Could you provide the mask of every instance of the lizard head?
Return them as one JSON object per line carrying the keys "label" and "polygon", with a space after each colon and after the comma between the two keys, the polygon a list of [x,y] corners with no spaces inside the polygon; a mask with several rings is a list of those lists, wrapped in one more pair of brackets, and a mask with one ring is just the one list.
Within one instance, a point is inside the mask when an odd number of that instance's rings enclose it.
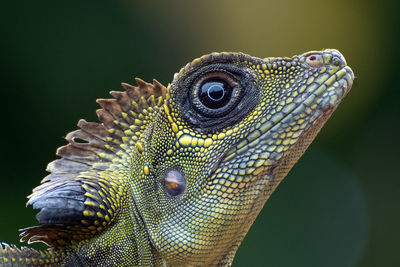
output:
{"label": "lizard head", "polygon": [[231,262],[237,248],[270,195],[303,153],[351,87],[354,75],[341,54],[336,49],[310,52],[290,58],[256,58],[240,53],[213,53],[194,60],[181,69],[169,86],[164,103],[142,135],[137,154],[133,159],[131,172],[140,175],[130,182],[135,205],[144,223],[153,246],[168,263],[176,264],[201,262],[205,264]]}

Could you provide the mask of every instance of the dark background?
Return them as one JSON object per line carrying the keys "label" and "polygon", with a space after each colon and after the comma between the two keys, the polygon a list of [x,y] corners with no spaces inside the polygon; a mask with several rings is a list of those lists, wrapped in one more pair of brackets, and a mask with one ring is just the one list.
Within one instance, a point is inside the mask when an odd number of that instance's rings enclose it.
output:
{"label": "dark background", "polygon": [[25,208],[26,197],[45,175],[46,164],[55,159],[55,149],[65,143],[62,137],[74,128],[79,118],[95,121],[96,98],[108,97],[108,91],[120,89],[120,82],[132,82],[135,76],[148,80],[156,78],[166,85],[183,65],[194,58],[213,51],[241,51],[258,57],[279,56],[290,56],[312,50],[335,48],[342,51],[357,77],[352,90],[329,121],[306,153],[272,196],[254,224],[238,251],[233,266],[400,266],[399,244],[400,240],[400,177],[399,173],[400,131],[399,19],[400,1],[286,1],[167,1],[139,3],[132,1],[4,1],[0,7],[1,103],[0,240],[18,244],[18,229],[36,224],[32,208]]}

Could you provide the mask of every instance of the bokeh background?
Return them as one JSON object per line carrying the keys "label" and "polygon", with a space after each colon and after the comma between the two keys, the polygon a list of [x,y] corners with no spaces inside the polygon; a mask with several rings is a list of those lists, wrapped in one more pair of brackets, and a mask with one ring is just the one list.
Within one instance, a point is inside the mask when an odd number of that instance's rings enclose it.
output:
{"label": "bokeh background", "polygon": [[120,81],[132,82],[135,76],[148,80],[155,78],[165,84],[171,81],[173,74],[187,62],[198,56],[214,51],[241,51],[258,57],[289,56],[311,50],[334,48],[341,50],[357,77],[352,90],[305,154],[269,200],[239,249],[233,266],[400,266],[400,181],[399,177],[400,129],[399,21],[400,1],[341,0],[335,1],[231,1],[96,1],[3,1],[0,12],[1,102],[0,240],[18,244],[18,229],[36,224],[33,209],[25,207],[26,197],[45,175],[46,164],[55,159],[55,149],[65,143],[62,137],[74,128],[79,118],[95,121],[96,98],[106,98],[110,90],[120,89]]}

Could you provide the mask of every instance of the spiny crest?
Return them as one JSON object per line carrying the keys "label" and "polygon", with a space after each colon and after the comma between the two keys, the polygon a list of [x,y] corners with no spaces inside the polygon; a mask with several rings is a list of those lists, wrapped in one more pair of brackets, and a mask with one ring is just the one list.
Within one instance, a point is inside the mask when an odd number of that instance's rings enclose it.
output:
{"label": "spiny crest", "polygon": [[36,250],[31,248],[23,247],[20,249],[13,245],[9,245],[5,243],[0,243],[0,266],[15,266],[15,264],[28,264],[29,266],[43,264],[57,263],[59,259],[56,257],[52,258],[53,255],[48,251],[40,251],[40,252]]}
{"label": "spiny crest", "polygon": [[125,92],[114,91],[110,92],[114,99],[100,99],[96,100],[102,108],[96,111],[101,123],[88,122],[82,119],[78,123],[79,129],[69,133],[66,137],[68,144],[59,148],[56,154],[62,158],[49,163],[47,170],[51,173],[44,178],[41,185],[34,189],[29,198],[28,204],[39,211],[36,217],[41,225],[24,229],[21,235],[21,241],[36,242],[40,241],[52,246],[62,246],[69,243],[85,239],[100,232],[111,223],[118,213],[123,196],[123,190],[121,185],[120,176],[113,172],[113,162],[127,153],[136,143],[163,104],[168,90],[156,80],[151,84],[137,78],[137,87],[122,82]]}
{"label": "spiny crest", "polygon": [[136,77],[137,86],[133,86],[126,83],[121,83],[126,92],[114,91],[109,92],[115,99],[98,99],[97,102],[103,108],[96,111],[99,119],[102,123],[88,122],[83,119],[79,120],[78,125],[79,129],[67,134],[66,138],[68,144],[59,148],[56,153],[61,158],[50,163],[46,169],[51,173],[42,182],[65,178],[71,178],[83,171],[96,170],[103,170],[108,168],[109,164],[116,156],[115,152],[121,149],[120,145],[128,141],[135,142],[146,127],[150,120],[150,115],[161,106],[165,97],[167,90],[162,84],[155,80],[150,84]]}

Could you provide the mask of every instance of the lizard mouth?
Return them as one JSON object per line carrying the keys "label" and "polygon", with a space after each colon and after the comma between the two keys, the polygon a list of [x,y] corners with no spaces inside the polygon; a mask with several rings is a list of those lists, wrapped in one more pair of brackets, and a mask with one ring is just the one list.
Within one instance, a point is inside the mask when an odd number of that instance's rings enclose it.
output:
{"label": "lizard mouth", "polygon": [[341,101],[347,94],[351,88],[354,78],[354,74],[350,67],[346,66],[341,69],[328,78],[325,82],[321,84],[317,90],[311,92],[310,98],[312,99],[306,102],[318,103],[320,109],[324,111],[331,109],[335,109]]}

